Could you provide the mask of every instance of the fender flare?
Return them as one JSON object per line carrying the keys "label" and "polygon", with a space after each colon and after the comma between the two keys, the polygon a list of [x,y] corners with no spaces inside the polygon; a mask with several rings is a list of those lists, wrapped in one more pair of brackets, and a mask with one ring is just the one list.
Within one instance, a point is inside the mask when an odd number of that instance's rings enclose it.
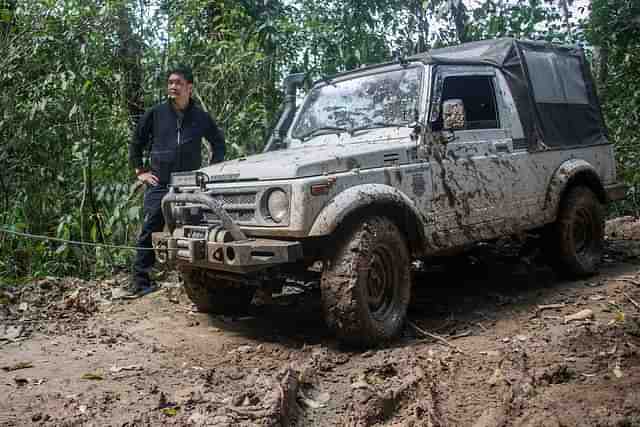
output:
{"label": "fender flare", "polygon": [[602,203],[606,202],[606,194],[598,173],[594,166],[588,162],[582,159],[571,159],[562,163],[555,171],[548,186],[545,198],[544,209],[554,213],[554,218],[562,199],[569,186],[575,182],[579,182],[585,185],[591,189]]}
{"label": "fender flare", "polygon": [[[411,221],[411,227],[415,227],[418,234],[417,236],[408,235],[407,237],[413,249],[419,249],[418,243],[422,246],[425,241],[424,228],[425,222],[423,216],[410,198],[396,188],[387,185],[370,183],[352,187],[340,193],[325,205],[315,219],[308,235],[312,237],[327,236],[334,232],[343,221],[351,214],[361,209],[382,205],[397,208],[396,212],[400,212]],[[411,232],[405,228],[404,232]]]}

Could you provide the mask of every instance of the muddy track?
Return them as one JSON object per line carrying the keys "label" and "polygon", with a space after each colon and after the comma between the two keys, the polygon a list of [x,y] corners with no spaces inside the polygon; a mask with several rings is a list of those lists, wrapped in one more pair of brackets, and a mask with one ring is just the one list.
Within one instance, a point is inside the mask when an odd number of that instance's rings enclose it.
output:
{"label": "muddy track", "polygon": [[[510,246],[486,247],[415,274],[410,319],[402,338],[388,347],[362,351],[341,347],[324,324],[318,290],[275,298],[276,305],[252,307],[250,316],[235,319],[195,313],[179,286],[169,280],[159,292],[129,303],[109,300],[110,291],[122,278],[90,283],[69,279],[46,279],[2,294],[0,345],[0,425],[82,425],[361,426],[379,425],[412,426],[640,426],[640,308],[633,305],[640,300],[640,247],[635,241],[610,242],[601,275],[577,282],[559,281],[548,268]],[[446,342],[423,336],[421,330],[446,338]],[[565,317],[581,312],[582,319],[565,321]]]}

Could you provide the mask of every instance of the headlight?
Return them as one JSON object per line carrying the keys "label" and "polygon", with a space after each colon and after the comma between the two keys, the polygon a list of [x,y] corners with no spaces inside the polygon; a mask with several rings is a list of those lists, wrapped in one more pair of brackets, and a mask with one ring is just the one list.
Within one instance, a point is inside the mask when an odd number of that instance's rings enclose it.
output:
{"label": "headlight", "polygon": [[270,217],[272,218],[274,222],[279,223],[286,219],[288,215],[289,211],[289,203],[288,196],[286,192],[280,189],[275,189],[270,192],[267,201],[267,210]]}

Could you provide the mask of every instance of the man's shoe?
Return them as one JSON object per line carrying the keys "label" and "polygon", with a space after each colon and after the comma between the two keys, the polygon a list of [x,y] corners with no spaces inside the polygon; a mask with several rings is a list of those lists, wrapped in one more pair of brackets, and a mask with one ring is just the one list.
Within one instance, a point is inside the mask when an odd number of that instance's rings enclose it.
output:
{"label": "man's shoe", "polygon": [[141,284],[137,283],[134,283],[127,289],[125,293],[122,297],[124,299],[134,299],[139,298],[155,291],[159,289],[159,286],[154,282],[150,282]]}

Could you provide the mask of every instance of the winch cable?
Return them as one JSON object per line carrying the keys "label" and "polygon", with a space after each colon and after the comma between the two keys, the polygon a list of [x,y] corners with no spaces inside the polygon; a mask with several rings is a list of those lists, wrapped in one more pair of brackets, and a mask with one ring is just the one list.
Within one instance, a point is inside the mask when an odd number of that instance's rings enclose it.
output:
{"label": "winch cable", "polygon": [[[118,245],[109,244],[103,243],[78,241],[53,237],[40,235],[34,235],[34,234],[16,231],[3,228],[0,228],[0,233],[10,234],[13,235],[37,240],[52,241],[69,244],[80,246],[102,247],[111,249],[138,250],[146,251],[147,250],[151,251],[156,250],[153,248],[147,248],[134,246]],[[170,251],[176,251],[179,249],[162,248],[162,250]]]}

